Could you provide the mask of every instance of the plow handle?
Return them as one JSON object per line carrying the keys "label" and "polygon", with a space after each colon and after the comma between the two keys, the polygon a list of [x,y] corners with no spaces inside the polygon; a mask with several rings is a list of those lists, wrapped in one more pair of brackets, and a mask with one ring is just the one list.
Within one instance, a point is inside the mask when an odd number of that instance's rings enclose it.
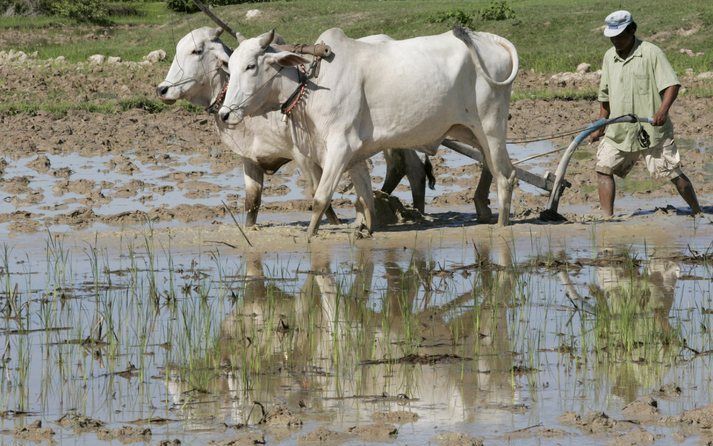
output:
{"label": "plow handle", "polygon": [[613,118],[603,118],[593,122],[590,126],[576,136],[565,152],[557,168],[553,188],[550,195],[547,208],[543,213],[550,219],[564,219],[557,212],[559,201],[564,188],[564,178],[571,157],[579,145],[591,134],[598,129],[609,124],[620,123],[635,123],[642,122],[651,124],[653,120],[650,118],[642,118],[632,114],[628,114]]}

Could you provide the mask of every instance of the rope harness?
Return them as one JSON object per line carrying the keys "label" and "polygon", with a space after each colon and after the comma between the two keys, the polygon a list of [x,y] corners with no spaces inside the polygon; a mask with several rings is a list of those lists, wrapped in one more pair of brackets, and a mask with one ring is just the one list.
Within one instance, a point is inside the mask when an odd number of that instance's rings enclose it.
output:
{"label": "rope harness", "polygon": [[298,85],[295,90],[281,106],[282,115],[289,116],[305,96],[308,82],[312,79],[318,77],[322,58],[319,56],[315,56],[315,58],[310,65],[309,72],[303,63],[296,67],[298,76]]}
{"label": "rope harness", "polygon": [[224,86],[211,104],[207,107],[206,107],[205,111],[210,114],[216,114],[222,106],[224,102],[229,83],[227,80]]}

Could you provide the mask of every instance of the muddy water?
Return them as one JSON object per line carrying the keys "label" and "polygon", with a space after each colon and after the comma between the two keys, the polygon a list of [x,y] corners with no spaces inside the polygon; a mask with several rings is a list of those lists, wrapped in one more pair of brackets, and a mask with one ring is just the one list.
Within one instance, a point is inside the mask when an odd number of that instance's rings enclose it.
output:
{"label": "muddy water", "polygon": [[231,249],[239,242],[224,235],[225,229],[206,228],[203,235],[177,229],[17,237],[5,245],[0,268],[0,352],[0,444],[13,444],[30,439],[75,444],[181,439],[186,445],[250,436],[275,444],[309,444],[308,439],[326,438],[335,443],[443,444],[482,438],[488,444],[601,444],[611,441],[697,444],[708,435],[705,415],[693,423],[691,409],[711,404],[712,297],[710,228],[675,216],[653,229],[644,227],[567,225],[544,231],[538,226],[510,231],[454,229],[444,237],[425,229],[408,242],[398,233],[356,243],[341,239],[271,246],[270,240],[285,234],[290,241],[300,229],[269,228],[250,233],[255,249]]}
{"label": "muddy water", "polygon": [[[184,222],[221,220],[229,221],[223,206],[225,202],[234,209],[242,209],[244,183],[241,168],[232,164],[225,165],[218,158],[170,152],[139,156],[130,150],[124,153],[112,155],[89,155],[76,153],[42,154],[38,156],[10,158],[4,161],[0,170],[0,232],[31,232],[45,229],[66,230],[68,226],[84,228],[102,223],[113,225],[150,220],[166,222],[175,218]],[[475,162],[443,147],[436,161],[439,176],[436,190],[426,190],[426,197],[429,202],[439,196],[464,196],[458,199],[469,201],[479,167]],[[305,211],[310,204],[303,191],[303,183],[294,166],[288,164],[278,175],[266,177],[263,199],[263,210],[284,211],[293,209],[296,202]],[[551,144],[538,143],[521,146],[513,145],[508,148],[515,159],[550,150]],[[386,171],[383,155],[371,159],[374,185],[381,184]],[[354,200],[353,192],[346,178],[334,198],[336,204],[348,204]],[[538,174],[544,174],[551,156],[526,162],[523,166]],[[406,203],[411,203],[411,194],[405,180],[393,194]],[[542,194],[534,187],[520,181],[520,188],[527,194]]]}

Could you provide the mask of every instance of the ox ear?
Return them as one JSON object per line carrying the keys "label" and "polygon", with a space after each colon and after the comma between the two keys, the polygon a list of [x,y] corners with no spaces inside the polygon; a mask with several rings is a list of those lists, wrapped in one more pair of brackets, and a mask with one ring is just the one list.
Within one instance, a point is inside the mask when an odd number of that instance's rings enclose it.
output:
{"label": "ox ear", "polygon": [[259,37],[259,44],[263,50],[267,49],[267,48],[272,42],[274,38],[275,34],[275,30],[273,28],[272,30],[263,34]]}
{"label": "ox ear", "polygon": [[216,54],[217,59],[221,62],[221,68],[227,73],[229,73],[229,61],[230,57],[228,53],[221,51],[217,51]]}
{"label": "ox ear", "polygon": [[211,30],[209,35],[211,40],[215,40],[219,38],[223,32],[223,29],[219,27],[217,27],[212,29]]}
{"label": "ox ear", "polygon": [[309,64],[311,61],[295,53],[290,52],[286,51],[282,51],[277,53],[270,53],[265,56],[265,61],[270,64],[276,64],[285,67],[296,66],[302,64]]}

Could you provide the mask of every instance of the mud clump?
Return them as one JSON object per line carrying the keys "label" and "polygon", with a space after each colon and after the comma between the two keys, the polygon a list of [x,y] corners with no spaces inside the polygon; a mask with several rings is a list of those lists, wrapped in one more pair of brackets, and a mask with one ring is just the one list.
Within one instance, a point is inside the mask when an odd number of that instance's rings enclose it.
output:
{"label": "mud clump", "polygon": [[16,439],[29,440],[34,442],[49,441],[54,437],[55,433],[51,428],[43,427],[41,420],[37,420],[27,425],[15,427],[13,434]]}
{"label": "mud clump", "polygon": [[69,412],[56,421],[60,425],[65,428],[72,429],[75,433],[95,432],[103,428],[105,423],[100,420],[95,419],[75,413]]}
{"label": "mud clump", "polygon": [[45,199],[44,195],[41,191],[35,190],[30,189],[26,194],[16,196],[11,199],[11,203],[17,208],[28,205],[31,205],[40,203]]}
{"label": "mud clump", "polygon": [[385,423],[392,423],[399,424],[412,423],[416,422],[419,418],[418,414],[412,412],[404,411],[395,411],[391,412],[377,412],[372,415],[372,420],[376,422]]}
{"label": "mud clump", "polygon": [[332,431],[322,426],[321,426],[313,431],[300,437],[297,444],[303,445],[318,444],[322,443],[335,444],[345,441],[351,436],[346,433]]}
{"label": "mud clump", "polygon": [[[186,223],[189,223],[197,221],[210,221],[217,217],[221,217],[225,216],[225,210],[221,207],[214,207],[198,204],[192,205],[182,204],[170,209],[166,209],[166,213],[171,216],[168,218],[176,218]],[[160,211],[157,215],[161,215]]]}
{"label": "mud clump", "polygon": [[57,178],[62,178],[66,179],[70,177],[72,175],[73,171],[68,167],[63,167],[61,168],[55,169],[51,171],[52,175]]}
{"label": "mud clump", "polygon": [[355,426],[350,428],[349,432],[358,436],[361,440],[374,442],[379,441],[388,441],[394,439],[398,434],[398,430],[394,425],[382,423],[376,423],[371,425]]}
{"label": "mud clump", "polygon": [[91,208],[80,208],[68,214],[60,215],[52,219],[53,224],[68,225],[78,228],[86,227],[97,219],[97,216]]}
{"label": "mud clump", "polygon": [[46,154],[40,154],[26,165],[30,168],[40,173],[48,173],[51,167],[51,163],[49,159]]}
{"label": "mud clump", "polygon": [[661,418],[657,401],[650,397],[642,397],[626,405],[622,410],[622,415],[631,420],[639,422],[650,423],[658,421]]}
{"label": "mud clump", "polygon": [[304,422],[300,418],[296,417],[290,410],[283,406],[277,406],[265,417],[265,424],[271,427],[290,428],[300,428]]}
{"label": "mud clump", "polygon": [[68,191],[79,195],[90,195],[95,187],[96,185],[94,181],[86,179],[79,179],[81,180],[67,181],[67,187],[66,185]]}
{"label": "mud clump", "polygon": [[271,185],[263,189],[263,194],[270,196],[282,196],[286,195],[290,192],[290,188],[284,184],[275,186]]}
{"label": "mud clump", "polygon": [[559,417],[559,422],[566,425],[570,425],[578,427],[588,433],[596,434],[609,432],[616,427],[617,421],[611,418],[603,412],[592,412],[582,416],[573,412],[566,412]]}
{"label": "mud clump", "polygon": [[115,225],[119,225],[143,223],[150,221],[158,220],[158,217],[155,215],[151,215],[143,211],[128,211],[117,214],[108,216],[101,217],[102,222],[109,224]]}
{"label": "mud clump", "polygon": [[97,438],[104,441],[108,441],[117,440],[123,443],[144,442],[149,441],[152,435],[152,432],[150,428],[146,428],[131,426],[123,426],[116,429],[108,429],[104,428],[97,431]]}
{"label": "mud clump", "polygon": [[683,412],[680,416],[680,423],[687,424],[702,429],[713,429],[713,404],[707,406],[686,411]]}
{"label": "mud clump", "polygon": [[204,181],[196,180],[192,180],[187,182],[179,184],[179,188],[185,192],[185,197],[189,199],[195,199],[206,198],[213,194],[220,192],[222,188],[216,184]]}
{"label": "mud clump", "polygon": [[501,437],[508,441],[532,438],[561,438],[570,435],[570,433],[559,429],[549,428],[542,426],[538,426],[531,428],[526,428],[507,433]]}
{"label": "mud clump", "polygon": [[639,428],[628,432],[621,433],[608,442],[612,446],[638,446],[651,445],[656,441],[656,437],[645,429]]}
{"label": "mud clump", "polygon": [[129,198],[133,197],[138,194],[139,191],[145,189],[146,185],[143,181],[139,180],[132,180],[127,183],[116,189],[116,190],[112,195],[116,198]]}
{"label": "mud clump", "polygon": [[233,439],[220,441],[212,441],[208,443],[211,446],[247,446],[262,445],[266,444],[265,436],[264,433],[255,431],[242,434],[237,437]]}
{"label": "mud clump", "polygon": [[117,155],[107,162],[108,168],[113,171],[124,174],[131,175],[138,170],[135,164],[131,162],[129,158],[123,155]]}
{"label": "mud clump", "polygon": [[4,223],[12,221],[19,221],[32,220],[36,218],[36,215],[27,211],[17,211],[7,214],[0,214],[0,223]]}
{"label": "mud clump", "polygon": [[655,396],[661,398],[672,399],[680,397],[682,390],[678,385],[674,384],[666,384],[662,386],[655,392]]}
{"label": "mud clump", "polygon": [[484,444],[482,440],[478,438],[472,437],[462,433],[452,432],[448,432],[437,435],[433,440],[438,444],[442,446],[483,446]]}
{"label": "mud clump", "polygon": [[26,176],[19,176],[0,182],[0,186],[3,190],[9,194],[13,195],[17,195],[24,194],[30,192],[29,184],[30,182],[30,178]]}
{"label": "mud clump", "polygon": [[385,193],[381,191],[374,191],[374,200],[376,215],[378,219],[378,225],[386,225],[398,223],[402,223],[408,221],[418,221],[423,219],[421,213],[414,209],[406,208],[397,197]]}
{"label": "mud clump", "polygon": [[40,226],[39,222],[32,220],[20,220],[18,221],[14,221],[9,224],[7,228],[11,231],[21,233],[30,233],[37,232]]}

